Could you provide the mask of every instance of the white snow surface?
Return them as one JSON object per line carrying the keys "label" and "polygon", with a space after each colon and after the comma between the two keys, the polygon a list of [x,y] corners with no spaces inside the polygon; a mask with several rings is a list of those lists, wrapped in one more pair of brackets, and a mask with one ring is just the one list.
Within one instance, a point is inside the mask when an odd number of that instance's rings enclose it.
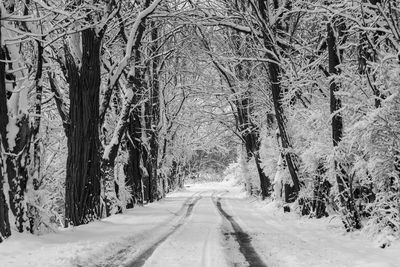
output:
{"label": "white snow surface", "polygon": [[[31,266],[208,266],[259,266],[255,262],[260,261],[269,266],[400,266],[400,242],[394,242],[389,248],[381,249],[360,233],[345,233],[339,221],[331,218],[316,220],[301,218],[294,213],[284,213],[273,203],[266,204],[253,198],[247,198],[240,188],[228,181],[220,183],[210,183],[186,185],[185,189],[168,195],[164,200],[129,210],[124,214],[118,214],[91,224],[68,229],[61,229],[54,233],[37,236],[14,233],[12,237],[0,244],[0,266],[4,267]],[[245,255],[246,251],[252,253],[252,257]],[[256,258],[252,265],[248,264],[252,259]],[[237,233],[239,228],[244,233]]]}

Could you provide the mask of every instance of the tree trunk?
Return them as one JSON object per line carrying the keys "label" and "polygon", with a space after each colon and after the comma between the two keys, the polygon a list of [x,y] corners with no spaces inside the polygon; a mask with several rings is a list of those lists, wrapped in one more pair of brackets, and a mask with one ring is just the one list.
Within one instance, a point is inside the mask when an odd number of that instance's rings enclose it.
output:
{"label": "tree trunk", "polygon": [[[1,105],[2,107],[0,111],[2,148],[6,154],[2,155],[2,173],[3,179],[2,183],[7,183],[8,192],[3,192],[14,218],[14,223],[18,232],[31,231],[33,230],[31,222],[28,218],[25,194],[27,189],[28,175],[28,165],[30,161],[29,152],[31,137],[31,132],[28,115],[25,109],[28,99],[28,88],[17,87],[17,80],[24,78],[24,70],[15,70],[14,65],[21,58],[10,58],[13,56],[9,51],[7,46],[2,46],[0,49],[1,58],[13,63],[6,64],[2,64],[2,71],[4,76],[1,97]],[[9,80],[13,87],[13,93],[6,91],[5,79]],[[13,135],[7,135],[10,131],[7,132],[7,127],[11,127]],[[7,104],[12,105],[12,109],[7,109]]]}
{"label": "tree trunk", "polygon": [[133,111],[130,117],[130,121],[128,126],[127,135],[127,141],[128,161],[124,168],[126,177],[126,185],[131,188],[133,201],[127,204],[127,208],[133,208],[135,203],[143,204],[145,197],[143,191],[143,176],[141,166],[142,149],[141,138],[141,128],[140,119],[137,112]]}
{"label": "tree trunk", "polygon": [[17,126],[19,130],[15,140],[15,145],[12,151],[6,158],[8,184],[10,188],[9,192],[10,208],[15,218],[15,224],[18,232],[32,231],[32,225],[27,220],[27,208],[25,200],[25,193],[27,189],[28,175],[27,164],[29,160],[30,130],[28,117],[25,115],[20,119],[18,121]]}
{"label": "tree trunk", "polygon": [[240,95],[236,103],[238,115],[237,116],[238,123],[238,127],[244,141],[245,146],[246,150],[246,163],[253,157],[255,162],[260,182],[261,196],[263,200],[270,195],[270,191],[271,183],[269,177],[267,177],[262,169],[259,151],[260,146],[259,141],[259,129],[252,123],[250,119],[251,109],[250,105],[251,103],[249,96],[244,95]]}
{"label": "tree trunk", "polygon": [[[31,138],[30,142],[33,143],[33,153],[30,165],[31,170],[30,170],[33,188],[30,190],[38,190],[40,185],[41,175],[41,147],[42,141],[39,134],[41,121],[42,109],[42,105],[43,83],[42,79],[43,75],[43,55],[44,49],[40,41],[36,41],[37,45],[37,66],[35,78],[35,87],[36,91],[35,102],[35,114],[34,121],[31,128]],[[38,229],[38,223],[40,223],[40,217],[39,210],[33,205],[28,205],[28,214],[30,222],[32,233]]]}
{"label": "tree trunk", "polygon": [[[333,115],[331,124],[332,126],[332,134],[333,146],[337,147],[342,140],[343,132],[343,119],[341,113],[339,112],[342,107],[342,103],[340,98],[335,95],[340,90],[340,85],[336,82],[336,78],[335,76],[340,74],[338,67],[340,63],[340,56],[338,53],[336,35],[332,23],[327,23],[327,43],[328,49],[329,73],[331,77],[330,86],[330,110]],[[340,201],[342,206],[344,207],[349,214],[345,216],[344,224],[347,230],[358,229],[361,227],[360,219],[355,208],[354,199],[352,198],[351,185],[351,181],[349,181],[349,175],[341,165],[335,160],[336,179],[338,187]],[[337,36],[340,37],[343,35],[343,26],[342,24],[338,30],[337,28]]]}
{"label": "tree trunk", "polygon": [[[3,162],[3,157],[4,149],[8,148],[6,136],[7,135],[6,128],[8,123],[7,104],[7,97],[5,79],[6,75],[5,71],[5,54],[1,45],[0,48],[0,243],[5,239],[11,235],[10,223],[9,218],[9,209],[6,197],[7,192],[4,192],[5,177],[3,176],[5,168],[5,162]],[[0,32],[0,45],[2,42],[1,30]],[[1,13],[0,18],[1,20]]]}
{"label": "tree trunk", "polygon": [[152,89],[150,86],[149,91],[149,100],[144,105],[144,112],[143,123],[145,126],[143,133],[146,137],[145,139],[147,143],[143,143],[144,149],[142,150],[143,154],[143,157],[147,172],[147,177],[148,181],[147,181],[149,193],[149,201],[152,202],[156,199],[158,199],[158,195],[157,191],[158,187],[157,180],[157,165],[153,164],[157,162],[157,158],[153,157],[157,155],[157,142],[155,134],[153,127],[153,118],[152,93]]}
{"label": "tree trunk", "polygon": [[[366,30],[360,30],[359,59],[359,63],[358,70],[359,68],[359,73],[366,76],[370,87],[371,87],[374,97],[375,97],[374,102],[375,107],[377,108],[381,107],[381,103],[385,96],[378,88],[376,84],[376,77],[372,70],[371,65],[367,62],[377,62],[377,54],[375,46],[378,42],[380,33],[377,31],[374,32],[372,38],[369,38]],[[373,15],[369,13],[374,11],[366,7],[370,12],[365,12],[365,14],[363,10],[363,22],[372,19]],[[370,4],[374,6],[381,3],[381,0],[369,0]],[[368,27],[368,25],[363,25],[364,27]]]}
{"label": "tree trunk", "polygon": [[283,98],[283,94],[280,82],[280,77],[281,73],[280,68],[277,63],[268,63],[269,70],[269,74],[271,85],[275,114],[279,130],[281,143],[283,150],[284,157],[286,161],[287,166],[292,179],[293,185],[293,192],[290,193],[290,196],[287,200],[290,202],[294,201],[297,197],[300,190],[300,182],[298,176],[298,169],[295,162],[295,156],[291,150],[292,148],[286,129],[286,118],[284,114],[282,103]]}
{"label": "tree trunk", "polygon": [[151,39],[153,44],[151,47],[151,54],[153,58],[150,63],[151,65],[149,69],[149,82],[149,89],[150,94],[149,99],[149,117],[148,119],[150,122],[147,129],[149,132],[149,148],[150,146],[149,164],[151,165],[151,169],[149,173],[152,180],[154,184],[154,197],[157,199],[164,197],[165,193],[162,185],[162,181],[158,175],[158,155],[159,149],[158,138],[160,115],[160,104],[159,93],[160,87],[158,74],[159,62],[159,57],[157,57],[157,53],[159,46],[158,37],[159,39],[158,29],[156,24],[152,22],[151,26],[152,30],[151,35]]}
{"label": "tree trunk", "polygon": [[[268,24],[268,9],[264,0],[258,0],[259,8],[262,21],[260,23],[264,26],[263,32],[264,46],[268,51],[266,56],[269,60],[268,64],[268,68],[272,94],[274,106],[275,114],[280,134],[281,143],[285,160],[293,183],[291,190],[288,195],[287,201],[292,202],[296,199],[300,190],[300,182],[298,176],[298,169],[296,163],[296,156],[291,150],[292,148],[288,134],[286,130],[286,119],[282,104],[283,96],[283,92],[280,79],[282,74],[282,70],[277,61],[279,61],[279,55],[276,49],[275,44],[271,35],[271,31],[265,28]],[[279,8],[276,1],[275,9]],[[277,21],[279,29],[280,24]]]}
{"label": "tree trunk", "polygon": [[143,144],[142,131],[142,106],[140,103],[143,97],[143,85],[144,75],[138,66],[141,62],[140,52],[136,50],[135,66],[131,67],[136,69],[133,73],[131,70],[128,80],[128,87],[132,90],[133,96],[132,104],[134,107],[131,111],[127,128],[126,136],[127,138],[128,160],[127,164],[125,165],[126,181],[127,185],[131,187],[133,203],[128,204],[126,208],[132,208],[135,203],[143,204],[145,200],[149,200],[151,188],[148,185],[148,175],[146,175],[144,165],[147,161],[146,149]]}
{"label": "tree trunk", "polygon": [[66,225],[71,224],[75,226],[87,223],[100,217],[100,161],[99,120],[100,67],[100,55],[101,39],[96,34],[95,29],[91,28],[82,31],[82,61],[80,69],[66,48],[66,63],[68,70],[68,78],[70,93],[70,122],[68,140],[68,147],[65,210]]}

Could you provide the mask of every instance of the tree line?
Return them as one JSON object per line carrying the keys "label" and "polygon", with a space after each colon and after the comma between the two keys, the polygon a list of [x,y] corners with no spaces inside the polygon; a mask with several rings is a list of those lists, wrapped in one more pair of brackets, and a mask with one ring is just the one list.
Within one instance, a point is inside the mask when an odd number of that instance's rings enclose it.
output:
{"label": "tree line", "polygon": [[236,152],[248,174],[244,179],[247,192],[280,201],[285,210],[295,209],[303,215],[319,218],[334,213],[339,215],[348,231],[364,228],[374,234],[397,234],[399,229],[400,128],[399,77],[400,7],[396,1],[383,0],[330,1],[270,0],[228,1],[142,0],[138,1],[66,0],[57,2],[33,0],[8,0],[1,3],[0,68],[0,240],[7,238],[14,231],[36,233],[55,225],[78,226],[164,197],[167,192],[183,185],[184,176],[201,168],[198,162],[208,157],[226,167]]}

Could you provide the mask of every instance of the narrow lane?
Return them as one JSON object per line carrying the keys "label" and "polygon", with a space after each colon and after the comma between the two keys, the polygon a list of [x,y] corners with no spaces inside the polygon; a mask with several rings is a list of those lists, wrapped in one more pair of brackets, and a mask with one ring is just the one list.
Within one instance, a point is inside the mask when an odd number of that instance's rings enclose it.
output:
{"label": "narrow lane", "polygon": [[183,266],[197,266],[201,267],[214,266],[228,266],[225,260],[224,252],[221,246],[221,235],[219,231],[219,227],[221,223],[221,218],[215,208],[211,199],[212,191],[201,193],[202,198],[198,202],[189,218],[184,225],[171,235],[158,247],[147,261],[144,266],[163,266],[161,267],[172,266],[176,267]]}
{"label": "narrow lane", "polygon": [[187,205],[187,209],[184,217],[182,217],[180,221],[174,226],[173,227],[170,232],[166,233],[160,240],[139,255],[136,260],[131,263],[126,266],[128,267],[139,267],[143,266],[146,262],[146,261],[153,253],[157,248],[159,246],[169,237],[177,231],[186,221],[188,217],[192,214],[193,210],[194,207],[201,198],[201,196],[197,196],[191,203],[185,204]]}
{"label": "narrow lane", "polygon": [[267,266],[263,261],[254,248],[251,243],[251,237],[241,227],[232,216],[227,213],[223,208],[221,203],[223,196],[228,191],[222,190],[207,190],[199,193],[196,199],[189,204],[187,208],[186,215],[167,233],[149,248],[138,255],[126,266],[132,267],[147,266],[177,267],[182,266],[216,267],[233,266]]}
{"label": "narrow lane", "polygon": [[[136,216],[131,216],[137,223],[132,225],[132,231],[136,231],[138,234],[126,236],[125,240],[119,244],[114,244],[120,249],[112,248],[113,253],[108,255],[106,254],[98,258],[91,260],[91,266],[102,267],[139,266],[143,266],[147,258],[151,256],[152,252],[169,236],[182,226],[185,221],[189,218],[194,206],[201,197],[201,190],[194,192],[188,192],[182,196],[170,198],[159,203],[159,207],[154,209],[152,206],[144,207],[133,210],[137,212]],[[138,228],[143,229],[141,233]],[[84,265],[76,265],[79,266],[86,266]],[[128,245],[123,246],[124,243]]]}
{"label": "narrow lane", "polygon": [[[221,201],[221,197],[212,199],[219,212],[223,216],[227,223],[231,225],[233,231],[224,231],[222,227],[222,230],[224,235],[229,239],[228,236],[232,236],[239,245],[239,249],[241,253],[245,258],[248,265],[250,266],[265,267],[267,266],[263,261],[252,245],[251,242],[251,238],[249,234],[245,232],[242,228],[233,217],[226,212],[222,207]],[[231,263],[237,267],[238,263]]]}

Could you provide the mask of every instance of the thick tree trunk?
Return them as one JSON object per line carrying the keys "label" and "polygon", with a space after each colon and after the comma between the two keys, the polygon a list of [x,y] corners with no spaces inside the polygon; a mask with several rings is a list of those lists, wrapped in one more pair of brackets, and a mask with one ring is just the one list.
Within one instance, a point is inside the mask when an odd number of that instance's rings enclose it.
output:
{"label": "thick tree trunk", "polygon": [[65,212],[66,225],[71,224],[75,226],[87,223],[100,217],[100,161],[99,120],[100,67],[100,53],[101,39],[96,34],[95,29],[85,29],[82,33],[82,64],[79,69],[70,54],[66,53],[70,94],[70,122],[68,140],[68,151],[67,166]]}
{"label": "thick tree trunk", "polygon": [[28,223],[27,212],[27,206],[25,200],[25,193],[27,188],[28,174],[27,164],[29,161],[29,153],[28,155],[30,140],[30,133],[29,120],[27,116],[25,116],[18,120],[17,126],[19,130],[15,140],[15,145],[11,153],[6,157],[7,173],[8,183],[10,188],[9,192],[10,208],[15,218],[15,224],[18,232],[33,231],[29,221]]}
{"label": "thick tree trunk", "polygon": [[[27,216],[27,207],[25,199],[25,193],[27,189],[28,175],[28,165],[30,161],[29,152],[31,134],[31,130],[29,126],[29,119],[27,113],[20,111],[25,107],[18,104],[27,101],[27,88],[16,88],[17,80],[21,75],[17,78],[17,73],[23,73],[23,71],[13,71],[14,63],[7,64],[9,72],[7,73],[6,65],[2,63],[2,71],[4,76],[1,96],[0,96],[2,103],[0,103],[2,107],[0,111],[1,128],[2,150],[7,153],[2,155],[2,168],[3,182],[7,182],[8,186],[8,192],[3,192],[5,198],[8,202],[9,207],[14,217],[14,223],[18,232],[32,231],[32,225]],[[4,60],[14,61],[19,59],[11,59],[11,56],[6,46],[0,47],[1,58]],[[5,81],[6,77],[11,81],[16,90],[13,94],[6,91]],[[11,127],[15,137],[11,136],[7,136],[7,127]],[[13,110],[8,110],[7,103],[13,105]]]}

